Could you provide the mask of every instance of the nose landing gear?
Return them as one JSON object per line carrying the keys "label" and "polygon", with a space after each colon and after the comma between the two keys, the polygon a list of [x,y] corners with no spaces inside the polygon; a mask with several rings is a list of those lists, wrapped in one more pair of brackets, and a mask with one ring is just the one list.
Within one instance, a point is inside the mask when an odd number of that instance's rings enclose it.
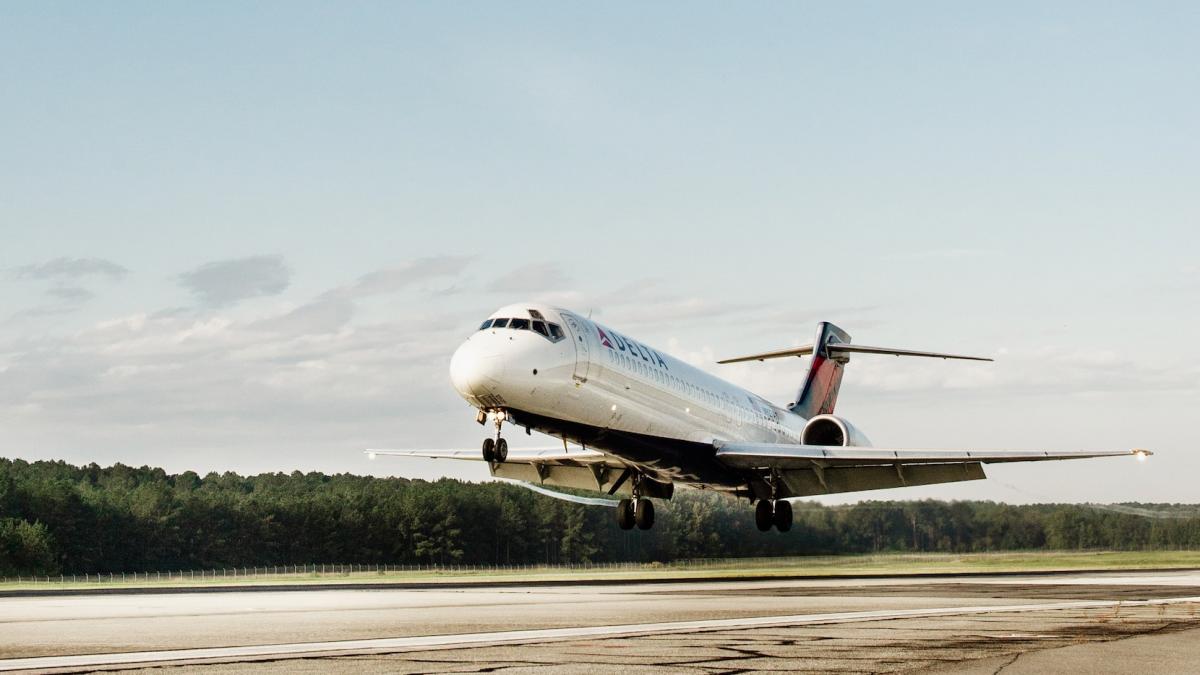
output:
{"label": "nose landing gear", "polygon": [[496,411],[495,416],[496,439],[488,438],[483,441],[482,448],[482,455],[485,461],[490,462],[503,462],[506,460],[508,451],[507,442],[501,435],[502,426],[505,418],[503,411]]}

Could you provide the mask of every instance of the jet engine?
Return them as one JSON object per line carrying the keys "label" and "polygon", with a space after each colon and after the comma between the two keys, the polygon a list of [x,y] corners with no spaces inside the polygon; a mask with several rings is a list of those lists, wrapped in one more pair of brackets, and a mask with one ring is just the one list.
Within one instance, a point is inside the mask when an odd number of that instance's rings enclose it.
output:
{"label": "jet engine", "polygon": [[859,430],[846,420],[831,414],[817,415],[808,420],[802,432],[802,443],[806,445],[839,446],[871,447],[871,443],[864,433]]}

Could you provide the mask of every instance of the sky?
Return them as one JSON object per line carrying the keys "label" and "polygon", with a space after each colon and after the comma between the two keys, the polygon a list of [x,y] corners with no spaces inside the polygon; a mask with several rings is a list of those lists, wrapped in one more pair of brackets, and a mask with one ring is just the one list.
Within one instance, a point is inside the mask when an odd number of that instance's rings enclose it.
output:
{"label": "sky", "polygon": [[1200,398],[1200,97],[1200,7],[1194,3],[459,3],[7,2],[0,9],[0,457],[161,466],[170,471],[321,471],[483,479],[485,467],[416,460],[366,461],[364,448],[476,447],[483,434],[447,379],[450,354],[488,312],[515,301],[543,300],[574,309],[783,404],[803,377],[803,360],[716,366],[717,358],[806,343],[819,319],[835,321],[862,343],[993,356],[994,364],[858,357],[848,367],[837,410],[883,447],[1152,448],[1151,462],[1111,460],[989,467],[990,481],[852,495],[857,498],[975,498],[1007,501],[1200,502],[1195,434]]}

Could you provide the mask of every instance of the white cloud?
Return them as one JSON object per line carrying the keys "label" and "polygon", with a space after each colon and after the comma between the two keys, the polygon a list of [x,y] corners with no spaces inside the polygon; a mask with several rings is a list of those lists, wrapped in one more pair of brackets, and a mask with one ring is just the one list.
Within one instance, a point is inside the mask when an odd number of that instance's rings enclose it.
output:
{"label": "white cloud", "polygon": [[93,298],[95,294],[87,289],[79,286],[65,286],[61,285],[52,287],[46,292],[50,296],[70,304],[75,304],[85,302]]}
{"label": "white cloud", "polygon": [[458,275],[464,270],[471,260],[470,256],[432,256],[418,259],[393,267],[375,271],[362,276],[354,284],[334,292],[353,297],[361,297],[396,292],[417,283],[440,277],[453,277]]}
{"label": "white cloud", "polygon": [[[440,257],[406,263],[331,290],[287,312],[268,314],[266,308],[208,308],[134,313],[99,321],[73,333],[14,337],[0,343],[0,438],[40,437],[39,448],[81,439],[71,450],[92,461],[103,445],[125,462],[174,463],[174,468],[245,468],[251,466],[309,466],[327,455],[335,464],[357,459],[356,448],[388,443],[401,444],[412,434],[439,434],[452,425],[436,421],[462,410],[446,376],[449,356],[462,338],[463,320],[457,312],[431,313],[422,287],[425,279],[459,275],[465,261]],[[369,323],[355,311],[355,299],[384,293],[397,293],[390,306],[402,309],[380,322]],[[165,447],[170,454],[148,454]]]}
{"label": "white cloud", "polygon": [[355,306],[352,301],[331,295],[326,295],[296,308],[282,315],[263,319],[250,324],[252,328],[285,334],[305,334],[334,332],[350,322],[355,312]]}
{"label": "white cloud", "polygon": [[130,271],[114,262],[98,258],[73,258],[61,257],[43,263],[27,265],[10,270],[15,277],[26,279],[61,281],[68,281],[91,277],[102,277],[114,280],[124,279]]}
{"label": "white cloud", "polygon": [[8,276],[15,279],[51,283],[44,293],[54,302],[22,309],[9,316],[8,322],[67,314],[73,312],[95,297],[95,293],[84,285],[90,280],[99,278],[110,281],[123,280],[130,272],[125,268],[110,261],[98,258],[73,258],[61,257],[46,262],[7,269]]}
{"label": "white cloud", "polygon": [[275,254],[210,262],[180,275],[179,284],[191,292],[203,306],[216,308],[229,306],[246,299],[280,294],[289,286],[291,274],[282,257]]}

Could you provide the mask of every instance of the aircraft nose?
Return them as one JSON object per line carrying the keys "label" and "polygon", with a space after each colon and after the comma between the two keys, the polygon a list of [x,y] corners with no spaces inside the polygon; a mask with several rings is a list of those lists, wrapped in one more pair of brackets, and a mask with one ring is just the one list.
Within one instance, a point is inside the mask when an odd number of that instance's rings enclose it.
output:
{"label": "aircraft nose", "polygon": [[450,372],[452,383],[461,396],[468,399],[493,394],[495,387],[499,384],[503,374],[503,362],[498,351],[485,340],[471,339],[461,345],[453,354],[450,364]]}

